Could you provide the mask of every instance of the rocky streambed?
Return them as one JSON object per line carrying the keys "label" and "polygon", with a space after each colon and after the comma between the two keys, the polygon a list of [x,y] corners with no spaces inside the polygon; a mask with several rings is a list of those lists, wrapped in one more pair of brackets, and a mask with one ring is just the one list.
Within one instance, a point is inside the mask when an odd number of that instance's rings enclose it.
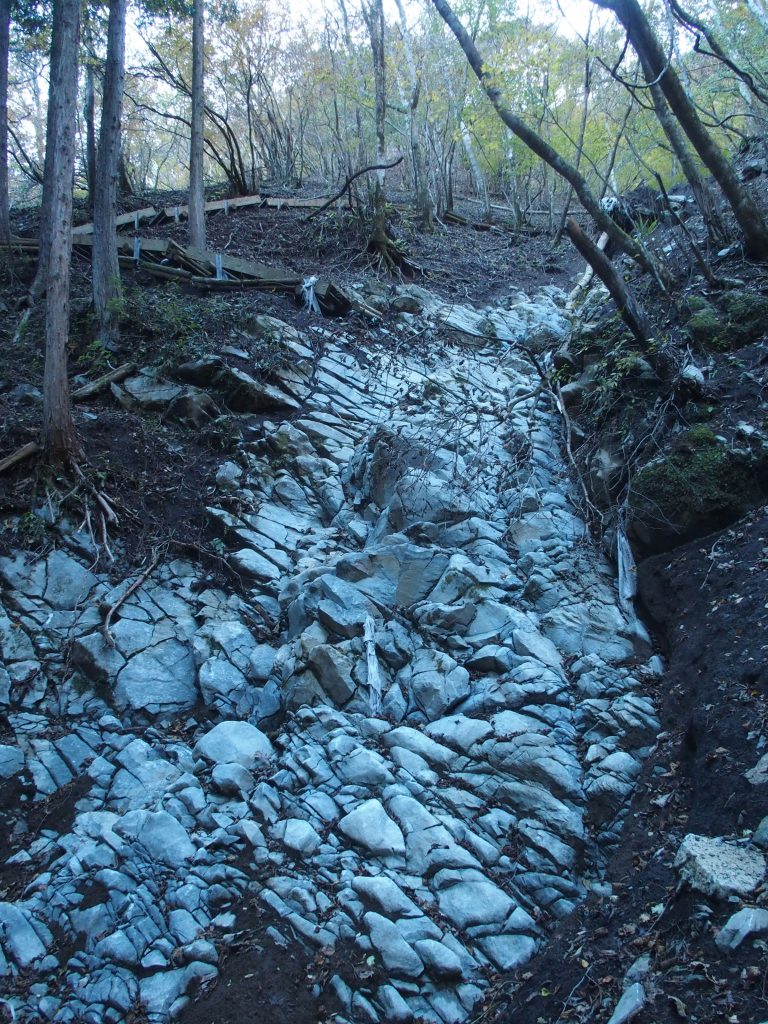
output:
{"label": "rocky streambed", "polygon": [[[207,509],[217,551],[241,581],[237,588],[216,587],[202,564],[168,555],[131,591],[105,627],[104,615],[137,580],[116,584],[95,566],[96,551],[87,532],[62,524],[58,547],[37,561],[22,553],[2,559],[0,703],[8,726],[0,754],[6,797],[6,870],[15,874],[0,903],[0,983],[18,1020],[121,1022],[139,1010],[158,1023],[181,1015],[195,989],[216,977],[245,895],[254,895],[273,918],[273,941],[298,940],[312,950],[344,944],[377,965],[374,982],[354,990],[339,974],[330,979],[342,1021],[465,1021],[495,974],[523,966],[600,878],[658,723],[643,682],[661,670],[643,626],[619,599],[613,569],[591,542],[561,450],[560,419],[519,343],[537,333],[565,336],[564,295],[551,288],[483,310],[444,303],[420,289],[404,288],[399,318],[365,348],[322,325],[302,333],[271,317],[254,323],[280,351],[279,369],[265,382],[224,354],[184,365],[171,383],[141,374],[115,389],[118,400],[168,408],[204,429],[211,401],[225,405],[248,420],[236,459],[222,464]],[[71,814],[55,813],[64,794]]]}

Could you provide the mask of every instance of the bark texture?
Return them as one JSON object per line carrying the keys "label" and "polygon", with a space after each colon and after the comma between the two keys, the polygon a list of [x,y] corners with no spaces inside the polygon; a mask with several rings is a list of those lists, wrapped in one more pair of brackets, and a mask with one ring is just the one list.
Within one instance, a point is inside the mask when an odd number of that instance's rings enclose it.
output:
{"label": "bark texture", "polygon": [[46,173],[49,192],[44,201],[44,211],[47,217],[47,252],[41,254],[46,286],[46,350],[44,376],[43,447],[50,462],[63,462],[76,451],[77,446],[67,371],[67,348],[69,321],[69,289],[72,236],[72,209],[76,136],[78,54],[80,19],[80,0],[59,0],[54,6],[52,50],[55,58],[51,66],[49,108],[54,107],[56,111],[53,121],[54,132],[47,138]]}
{"label": "bark texture", "polygon": [[189,238],[191,246],[205,249],[204,187],[203,174],[204,140],[204,15],[203,0],[195,0],[193,15],[191,121],[190,159],[189,214]]}
{"label": "bark texture", "polygon": [[8,68],[10,25],[10,10],[11,0],[0,0],[0,238],[6,239],[10,236],[8,179]]}
{"label": "bark texture", "polygon": [[[363,8],[363,15],[368,29],[373,61],[375,100],[375,119],[377,150],[377,164],[381,165],[385,164],[385,151],[386,84],[384,50],[384,20],[382,0],[370,0]],[[372,242],[376,245],[386,247],[388,240],[386,230],[385,191],[386,171],[381,169],[376,172],[374,182]]]}
{"label": "bark texture", "polygon": [[121,292],[115,221],[121,136],[121,114],[124,80],[124,61],[127,0],[111,0],[109,8],[108,37],[102,110],[97,163],[94,212],[93,263],[93,296],[100,342],[109,348],[115,347],[118,331],[118,314],[115,307]]}

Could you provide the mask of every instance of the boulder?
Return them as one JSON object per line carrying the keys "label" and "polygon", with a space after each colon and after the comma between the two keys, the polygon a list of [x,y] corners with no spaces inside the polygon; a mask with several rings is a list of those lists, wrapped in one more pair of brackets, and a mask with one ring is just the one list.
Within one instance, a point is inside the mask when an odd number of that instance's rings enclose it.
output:
{"label": "boulder", "polygon": [[754,891],[764,878],[766,870],[766,862],[762,853],[753,847],[748,847],[720,838],[687,834],[683,840],[675,858],[674,865],[679,874],[681,882],[706,895],[722,899],[734,896],[745,896]]}
{"label": "boulder", "polygon": [[259,762],[271,757],[275,751],[268,737],[253,725],[242,721],[226,721],[218,724],[197,741],[194,750],[195,757],[202,757],[215,763],[237,763],[248,769],[252,768]]}

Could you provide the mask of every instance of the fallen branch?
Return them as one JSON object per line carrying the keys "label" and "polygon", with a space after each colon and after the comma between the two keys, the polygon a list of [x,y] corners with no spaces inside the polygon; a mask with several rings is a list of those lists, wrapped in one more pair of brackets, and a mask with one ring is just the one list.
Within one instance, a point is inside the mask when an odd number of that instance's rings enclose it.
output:
{"label": "fallen branch", "polygon": [[137,364],[130,362],[124,364],[76,390],[72,394],[72,401],[78,401],[83,400],[92,396],[113,382],[116,383],[126,378],[136,371]]}
{"label": "fallen branch", "polygon": [[20,462],[33,455],[42,451],[41,446],[35,442],[30,442],[15,452],[0,461],[0,474],[8,470]]}
{"label": "fallen branch", "polygon": [[128,598],[145,582],[157,566],[159,562],[159,554],[154,548],[152,560],[147,568],[125,591],[118,600],[108,606],[102,605],[102,611],[105,617],[101,629],[105,644],[110,648],[114,648],[115,642],[109,628],[112,619],[114,615]]}
{"label": "fallen branch", "polygon": [[342,187],[339,192],[307,216],[306,220],[308,221],[323,212],[340,199],[347,191],[354,180],[366,173],[376,170],[389,170],[399,165],[402,161],[404,157],[400,156],[397,160],[389,164],[368,166],[356,172],[349,176]]}

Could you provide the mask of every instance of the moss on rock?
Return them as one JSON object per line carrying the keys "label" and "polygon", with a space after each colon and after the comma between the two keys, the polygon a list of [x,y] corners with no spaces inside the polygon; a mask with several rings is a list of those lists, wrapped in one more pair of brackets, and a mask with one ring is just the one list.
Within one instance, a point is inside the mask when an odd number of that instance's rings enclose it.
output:
{"label": "moss on rock", "polygon": [[687,432],[670,454],[647,465],[637,473],[630,487],[629,501],[633,517],[633,528],[636,538],[649,546],[660,547],[715,529],[738,517],[761,500],[762,492],[759,481],[757,460],[748,454],[731,451],[720,442],[708,427],[699,424]]}
{"label": "moss on rock", "polygon": [[743,290],[725,292],[717,301],[716,305],[700,296],[690,296],[686,302],[688,317],[686,329],[692,341],[703,348],[718,351],[727,351],[740,348],[756,340],[768,331],[768,297]]}

